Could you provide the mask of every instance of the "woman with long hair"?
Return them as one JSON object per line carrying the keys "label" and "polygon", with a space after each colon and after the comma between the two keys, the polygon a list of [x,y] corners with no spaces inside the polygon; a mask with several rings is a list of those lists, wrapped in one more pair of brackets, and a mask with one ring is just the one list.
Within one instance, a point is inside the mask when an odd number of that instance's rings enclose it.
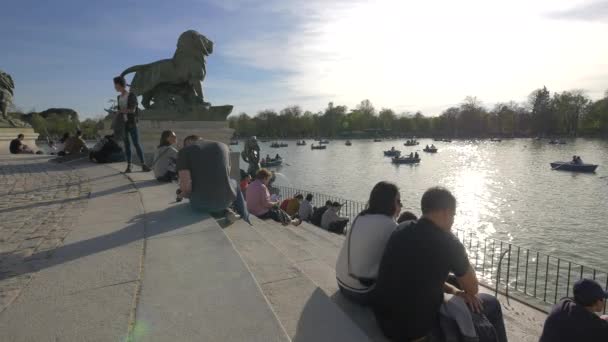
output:
{"label": "woman with long hair", "polygon": [[159,145],[155,153],[152,165],[155,177],[159,182],[170,182],[177,179],[176,165],[178,150],[176,147],[177,136],[172,130],[166,130],[161,133]]}
{"label": "woman with long hair", "polygon": [[357,216],[348,232],[337,261],[336,270],[338,285],[342,293],[348,298],[359,304],[368,305],[378,273],[379,265],[388,240],[397,227],[396,219],[399,215],[402,206],[400,198],[399,188],[393,183],[382,181],[375,185],[370,194],[367,208]]}
{"label": "woman with long hair", "polygon": [[132,172],[131,161],[132,163],[131,144],[134,146],[141,163],[142,171],[147,172],[152,171],[145,163],[144,154],[139,141],[139,134],[137,126],[138,116],[138,101],[136,95],[128,90],[126,80],[121,75],[113,79],[115,89],[119,94],[117,98],[119,121],[124,133],[124,146],[127,162],[127,168],[124,173],[128,173]]}

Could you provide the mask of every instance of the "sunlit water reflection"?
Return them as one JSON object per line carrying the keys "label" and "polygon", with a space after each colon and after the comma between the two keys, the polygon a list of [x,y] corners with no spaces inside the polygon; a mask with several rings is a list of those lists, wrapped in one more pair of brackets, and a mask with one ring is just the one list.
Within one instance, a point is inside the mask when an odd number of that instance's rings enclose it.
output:
{"label": "sunlit water reflection", "polygon": [[[422,139],[417,147],[403,147],[403,140],[393,140],[375,143],[368,140],[354,141],[350,148],[340,140],[331,141],[326,150],[311,150],[309,146],[296,146],[295,141],[289,141],[289,148],[269,149],[269,143],[261,143],[262,155],[280,153],[286,164],[277,170],[284,175],[279,181],[284,185],[338,196],[364,202],[373,186],[379,180],[393,181],[399,185],[405,208],[419,214],[419,203],[421,195],[429,186],[442,185],[453,191],[459,201],[455,227],[473,232],[479,237],[493,237],[603,269],[608,269],[608,240],[606,234],[608,215],[608,141],[581,139],[569,141],[567,145],[550,145],[545,141],[526,139],[504,140],[500,143],[485,141],[455,141],[451,143],[434,142],[429,139]],[[550,170],[549,162],[560,160],[569,160],[574,154],[581,155],[584,161],[600,164],[596,174],[581,174]],[[392,146],[405,152],[419,151],[423,161],[418,165],[394,165],[381,153]],[[439,148],[439,154],[422,153],[423,146],[432,142]],[[231,148],[239,151],[243,144]]]}

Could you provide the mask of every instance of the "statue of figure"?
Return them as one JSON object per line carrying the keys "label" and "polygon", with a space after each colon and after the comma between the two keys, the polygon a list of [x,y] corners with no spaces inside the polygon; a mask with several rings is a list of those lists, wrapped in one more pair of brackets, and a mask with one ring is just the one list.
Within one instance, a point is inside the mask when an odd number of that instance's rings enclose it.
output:
{"label": "statue of figure", "polygon": [[12,77],[8,74],[0,70],[0,112],[1,116],[0,119],[0,123],[5,123],[12,127],[17,127],[24,126],[23,122],[9,118],[8,113],[8,108],[10,107],[14,93],[14,83]]}
{"label": "statue of figure", "polygon": [[248,139],[241,154],[242,158],[245,162],[249,164],[248,172],[253,178],[255,175],[260,168],[260,148],[256,138],[257,137],[253,136],[249,139]]}
{"label": "statue of figure", "polygon": [[206,62],[205,58],[213,52],[213,43],[203,35],[194,30],[190,30],[181,34],[178,40],[176,50],[173,58],[160,60],[149,64],[138,65],[128,68],[121,73],[122,76],[135,72],[131,85],[130,91],[142,96],[142,104],[145,109],[155,108],[164,109],[178,109],[178,111],[188,111],[197,106],[210,107],[204,100],[201,83],[206,75]]}

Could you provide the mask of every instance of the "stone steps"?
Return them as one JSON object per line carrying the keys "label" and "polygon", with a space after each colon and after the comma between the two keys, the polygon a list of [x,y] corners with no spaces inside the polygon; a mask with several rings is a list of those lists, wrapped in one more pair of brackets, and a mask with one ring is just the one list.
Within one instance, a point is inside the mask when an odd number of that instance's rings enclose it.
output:
{"label": "stone steps", "polygon": [[253,230],[255,230],[274,247],[284,255],[292,264],[296,268],[326,295],[334,306],[340,309],[343,315],[347,317],[353,324],[366,334],[367,339],[374,341],[386,341],[376,324],[375,319],[370,310],[354,304],[344,298],[338,290],[335,274],[335,267],[338,251],[335,240],[330,236],[323,236],[324,233],[331,234],[304,223],[298,227],[284,226],[272,221],[263,221],[253,218]]}
{"label": "stone steps", "polygon": [[[369,341],[367,337],[299,267],[305,264],[312,259],[301,250],[289,253],[289,256],[282,252],[288,247],[286,236],[270,239],[273,227],[260,220],[253,218],[253,227],[240,220],[223,229],[249,268],[285,330],[292,341]],[[297,258],[298,262],[291,258]]]}

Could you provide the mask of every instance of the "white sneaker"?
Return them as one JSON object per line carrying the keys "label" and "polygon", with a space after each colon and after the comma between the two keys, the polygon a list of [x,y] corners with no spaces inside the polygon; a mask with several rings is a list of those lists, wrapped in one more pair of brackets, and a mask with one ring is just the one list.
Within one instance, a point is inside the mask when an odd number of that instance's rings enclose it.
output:
{"label": "white sneaker", "polygon": [[232,209],[226,209],[225,216],[225,218],[228,224],[231,224],[235,222],[239,219],[240,219],[240,215],[236,214]]}

